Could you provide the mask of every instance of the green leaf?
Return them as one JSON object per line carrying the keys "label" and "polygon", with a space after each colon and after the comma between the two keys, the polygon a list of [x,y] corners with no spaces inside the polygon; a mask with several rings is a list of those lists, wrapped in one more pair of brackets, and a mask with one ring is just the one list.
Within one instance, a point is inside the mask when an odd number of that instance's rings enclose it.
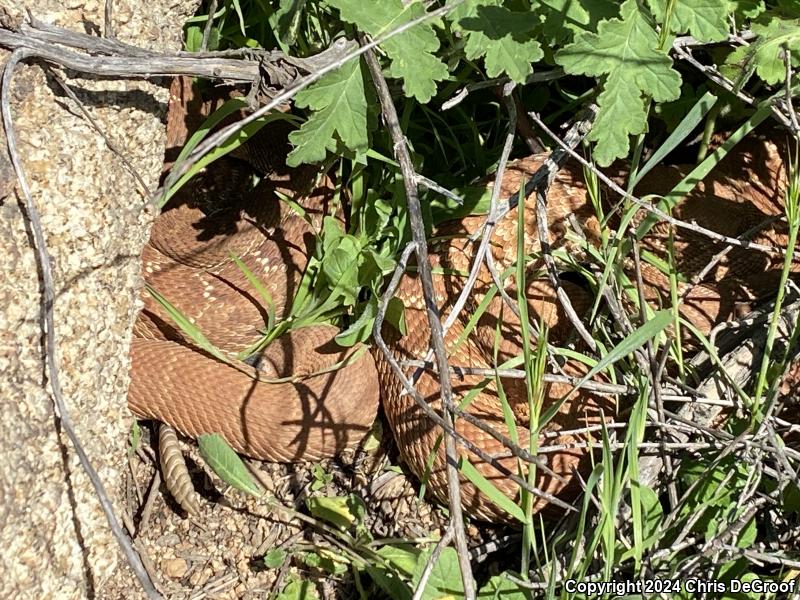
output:
{"label": "green leaf", "polygon": [[[277,26],[277,38],[284,44],[288,46],[293,45],[296,43],[301,21],[306,4],[306,0],[280,0],[278,9],[274,15]],[[289,48],[281,48],[286,52]]]}
{"label": "green leaf", "polygon": [[[727,0],[682,0],[674,3],[674,9],[669,22],[669,31],[676,33],[688,33],[701,42],[726,40],[729,30],[728,17],[733,7]],[[664,25],[666,8],[671,0],[647,0],[658,22]]]}
{"label": "green leaf", "polygon": [[783,48],[788,47],[794,57],[800,50],[800,19],[781,19],[774,15],[762,23],[754,23],[751,30],[759,36],[758,41],[749,47],[748,59],[754,62],[756,74],[768,84],[777,84],[785,81],[786,69]]}
{"label": "green leaf", "polygon": [[[737,48],[729,54],[720,70],[727,77],[736,81],[739,91],[754,73],[766,82],[772,85],[785,81],[786,68],[785,70],[784,46],[792,52],[792,64],[795,68],[800,62],[797,55],[800,36],[800,5],[796,2],[780,2],[771,10],[759,15],[752,23],[750,28],[758,37],[753,44]],[[763,5],[751,9],[756,14]]]}
{"label": "green leaf", "polygon": [[[740,548],[747,548],[753,545],[756,540],[757,534],[758,532],[755,518],[751,518],[748,522],[742,529],[740,532],[735,545]],[[743,508],[742,512],[744,512]]]}
{"label": "green leaf", "polygon": [[129,440],[128,457],[131,458],[138,448],[142,437],[141,427],[138,422],[138,420],[133,420],[129,436]]}
{"label": "green leaf", "polygon": [[790,483],[785,489],[783,495],[783,506],[785,510],[800,513],[800,489],[796,484]]}
{"label": "green leaf", "polygon": [[288,136],[294,148],[287,157],[287,166],[294,167],[306,163],[320,162],[325,158],[327,151],[336,151],[340,141],[349,150],[365,149],[369,142],[368,101],[365,92],[363,67],[361,60],[353,60],[346,63],[336,70],[323,76],[319,81],[298,93],[295,98],[295,104],[302,108],[310,108],[314,111],[300,128]]}
{"label": "green leaf", "polygon": [[299,559],[308,566],[317,569],[322,570],[332,575],[340,575],[348,570],[349,561],[346,555],[341,555],[323,547],[318,547],[316,551],[312,552],[304,552],[297,555]]}
{"label": "green leaf", "polygon": [[368,455],[374,453],[381,445],[383,439],[383,427],[379,418],[375,422],[368,432],[361,444],[361,451]]}
{"label": "green leaf", "polygon": [[313,476],[313,480],[311,484],[310,489],[315,492],[318,491],[329,484],[333,481],[333,475],[325,471],[325,469],[319,464],[315,464],[312,471]]}
{"label": "green leaf", "polygon": [[767,9],[763,0],[734,0],[735,11],[744,18],[750,19],[754,19]]}
{"label": "green leaf", "polygon": [[[573,389],[577,389],[584,383],[612,364],[627,356],[660,334],[673,320],[671,309],[664,309],[655,313],[652,318],[627,336],[616,346],[609,351],[576,383]],[[571,391],[556,402],[552,403],[540,420],[540,427],[551,420],[566,399],[573,392]]]}
{"label": "green leaf", "polygon": [[370,189],[368,192],[368,198],[364,216],[365,220],[364,227],[366,235],[376,234],[381,231],[390,221],[393,211],[393,207],[390,202],[377,196],[375,190]]}
{"label": "green leaf", "polygon": [[387,545],[380,548],[377,552],[390,565],[401,575],[408,578],[412,578],[421,553],[418,549],[408,545]]}
{"label": "green leaf", "polygon": [[275,598],[275,600],[318,600],[319,596],[313,583],[307,580],[303,581],[291,580]]}
{"label": "green leaf", "polygon": [[409,545],[386,545],[376,551],[382,560],[365,562],[364,568],[376,584],[394,600],[411,600],[413,591],[408,584],[416,567],[421,551]]}
{"label": "green leaf", "polygon": [[339,333],[335,338],[337,343],[344,347],[350,347],[357,343],[362,342],[369,338],[378,310],[377,298],[373,295],[367,302],[363,304],[363,309],[358,319],[351,324],[347,329]]}
{"label": "green leaf", "polygon": [[387,306],[386,317],[386,321],[396,328],[404,337],[407,333],[407,329],[405,317],[405,307],[403,303],[399,298],[393,297],[389,302]]}
{"label": "green leaf", "polygon": [[358,261],[361,249],[358,240],[349,234],[341,237],[337,246],[331,250],[323,257],[322,264],[323,271],[332,283],[336,284],[347,278],[352,277],[354,284],[357,280],[356,278],[358,271]]}
{"label": "green leaf", "polygon": [[735,83],[735,89],[740,90],[744,85],[751,78],[755,71],[755,64],[753,60],[752,61],[756,45],[753,44],[749,46],[741,46],[730,52],[723,63],[718,66],[721,74]]}
{"label": "green leaf", "polygon": [[[437,35],[429,22],[420,22],[409,29],[382,42],[381,48],[391,60],[388,72],[389,77],[404,79],[403,88],[407,97],[415,97],[420,103],[427,103],[436,92],[436,81],[440,81],[448,77],[448,67],[434,54],[439,48],[440,44]],[[423,3],[417,0],[405,3],[401,0],[327,0],[327,3],[339,10],[341,18],[376,38],[384,35],[408,22],[424,15],[426,11]]]}
{"label": "green leaf", "polygon": [[666,52],[658,49],[659,37],[635,0],[626,0],[621,9],[621,17],[599,23],[597,34],[588,33],[578,36],[574,42],[564,47],[556,56],[556,61],[570,74],[604,77],[603,90],[598,97],[598,114],[588,140],[598,142],[593,154],[599,164],[607,166],[615,159],[626,155],[629,148],[629,136],[644,133],[647,127],[646,95],[660,102],[676,99],[680,94],[681,77],[671,68],[672,62]]}
{"label": "green leaf", "polygon": [[341,238],[345,236],[345,232],[340,221],[333,217],[326,215],[323,220],[322,241],[323,239],[323,254],[327,253],[337,246],[339,245]]}
{"label": "green leaf", "polygon": [[374,248],[366,247],[362,253],[362,261],[359,272],[359,281],[362,285],[371,287],[374,291],[380,291],[384,280],[384,275],[391,273],[396,265],[395,260],[393,256],[384,256],[375,251]]}
{"label": "green leaf", "polygon": [[216,474],[226,483],[239,490],[259,498],[264,494],[240,458],[220,434],[216,433],[201,434],[197,439],[200,454]]}
{"label": "green leaf", "polygon": [[[455,600],[465,598],[456,549],[448,547],[442,551],[432,569],[424,591],[421,596],[421,600]],[[415,587],[419,581],[428,558],[432,551],[428,551],[421,556],[416,566],[412,581]]]}
{"label": "green leaf", "polygon": [[187,26],[186,31],[185,50],[189,52],[196,52],[200,50],[202,44],[203,30],[197,26]]}
{"label": "green leaf", "polygon": [[551,46],[559,46],[570,39],[575,35],[585,32],[595,32],[600,21],[618,16],[619,3],[609,0],[539,0],[535,5],[533,10],[543,18],[537,33],[537,39],[544,41]]}
{"label": "green leaf", "polygon": [[331,289],[337,290],[342,298],[342,303],[347,306],[355,305],[359,288],[359,264],[361,249],[356,238],[350,235],[342,236],[338,246],[323,257],[322,270],[327,280],[331,285]]}
{"label": "green leaf", "polygon": [[362,519],[365,511],[365,507],[362,500],[353,494],[345,496],[337,496],[311,497],[306,500],[307,507],[312,515],[343,529],[348,528]]}
{"label": "green leaf", "polygon": [[729,455],[723,459],[711,469],[701,461],[682,464],[679,474],[683,481],[692,484],[690,493],[681,507],[681,511],[685,518],[692,518],[692,530],[704,534],[706,540],[714,539],[721,527],[733,520],[744,510],[736,504],[735,498],[743,492],[749,481],[749,474],[746,464]]}
{"label": "green leaf", "polygon": [[528,600],[532,597],[520,586],[501,574],[493,576],[489,580],[478,592],[477,596],[478,600]]}
{"label": "green leaf", "polygon": [[285,562],[288,555],[285,550],[278,548],[274,548],[265,555],[263,560],[265,565],[268,569],[276,569],[282,566]]}
{"label": "green leaf", "polygon": [[504,73],[514,81],[522,84],[533,71],[532,64],[542,59],[544,54],[538,41],[532,38],[533,29],[537,21],[536,15],[531,12],[516,12],[502,6],[498,6],[497,0],[479,0],[468,3],[466,17],[460,19],[457,24],[465,33],[467,38],[465,49],[466,56],[471,59],[485,57],[486,72],[489,77],[496,77]]}
{"label": "green leaf", "polygon": [[643,519],[643,531],[645,540],[649,540],[650,538],[659,534],[663,518],[663,508],[660,503],[657,494],[649,487],[640,486],[639,488]]}

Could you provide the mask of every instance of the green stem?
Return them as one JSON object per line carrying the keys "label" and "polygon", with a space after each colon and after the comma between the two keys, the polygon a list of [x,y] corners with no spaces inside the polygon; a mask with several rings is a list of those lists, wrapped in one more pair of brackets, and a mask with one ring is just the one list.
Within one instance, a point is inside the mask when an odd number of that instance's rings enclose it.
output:
{"label": "green stem", "polygon": [[775,339],[777,332],[782,304],[784,299],[786,284],[794,262],[794,253],[797,242],[798,230],[800,230],[800,170],[798,170],[798,149],[788,170],[788,183],[785,195],[785,209],[789,231],[784,260],[776,298],[760,368],[754,391],[751,415],[751,423],[755,424],[759,419],[759,410],[761,406],[761,397],[766,386],[766,380]]}
{"label": "green stem", "polygon": [[795,220],[790,226],[789,236],[783,268],[768,333],[761,365],[756,384],[753,399],[752,418],[756,420],[761,404],[761,397],[766,385],[766,379],[778,326],[780,319],[780,314],[785,292],[785,288],[792,265],[794,252],[797,240],[799,222]]}
{"label": "green stem", "polygon": [[678,284],[676,264],[674,248],[674,228],[670,225],[669,234],[668,249],[669,271],[670,293],[675,332],[675,346],[680,380],[684,381],[685,371],[683,355],[681,325],[680,324],[680,304],[678,294]]}
{"label": "green stem", "polygon": [[663,50],[668,40],[671,29],[670,25],[674,14],[675,7],[677,3],[677,0],[669,0],[664,13],[664,20],[661,25],[661,29],[659,37],[659,44],[658,49]]}
{"label": "green stem", "polygon": [[719,115],[723,105],[723,101],[718,101],[712,106],[707,115],[704,127],[703,135],[698,153],[697,162],[699,163],[706,159],[711,138],[714,132],[718,115]]}

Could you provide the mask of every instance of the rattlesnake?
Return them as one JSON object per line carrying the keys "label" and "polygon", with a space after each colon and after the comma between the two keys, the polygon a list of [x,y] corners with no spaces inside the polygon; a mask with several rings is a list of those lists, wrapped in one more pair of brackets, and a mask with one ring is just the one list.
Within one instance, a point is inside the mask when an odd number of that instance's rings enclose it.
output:
{"label": "rattlesnake", "polygon": [[[242,362],[231,368],[188,345],[158,304],[144,294],[145,309],[135,326],[129,404],[136,415],[168,422],[189,437],[212,431],[221,433],[238,453],[274,461],[316,460],[334,455],[358,442],[375,419],[379,396],[404,462],[439,500],[447,497],[444,445],[438,442],[441,431],[403,389],[382,354],[341,348],[332,340],[338,329],[324,325],[292,330],[267,348],[260,373]],[[257,339],[267,314],[257,291],[228,256],[231,247],[270,290],[277,316],[284,318],[314,245],[313,229],[333,192],[330,182],[310,168],[278,169],[255,189],[238,208],[208,217],[195,207],[180,206],[167,211],[159,218],[142,259],[146,280],[189,316],[213,343],[229,351],[239,351]],[[786,173],[776,145],[758,141],[726,158],[673,212],[674,216],[736,237],[767,218],[781,215]],[[687,292],[681,313],[702,331],[735,315],[738,304],[773,292],[783,257],[736,247],[696,286],[681,282],[678,292]],[[521,353],[520,322],[498,297],[493,298],[472,332],[462,341],[470,310],[445,335],[452,366],[489,368]],[[439,313],[447,314],[459,292],[477,246],[469,237],[481,227],[485,217],[472,216],[440,226],[430,248]],[[565,246],[569,219],[577,219],[590,243],[597,243],[600,227],[587,194],[580,165],[569,163],[559,171],[548,193],[547,213],[553,251]],[[581,391],[571,393],[550,422],[539,433],[539,446],[586,443],[587,434],[568,432],[613,416],[616,409],[612,397]],[[407,336],[386,325],[383,333],[396,359],[423,359],[429,347],[430,331],[416,270],[406,272],[395,295],[404,303]],[[528,448],[529,404],[523,380],[505,380],[504,389],[518,426],[510,432],[493,380],[464,409],[508,438],[515,434],[522,448]],[[540,276],[527,278],[527,295],[531,322],[548,322],[551,342],[558,344],[573,330],[547,280]],[[574,470],[585,470],[590,458],[586,450],[567,448],[550,454],[534,485],[546,493],[566,497],[575,485]],[[678,230],[674,240],[677,267],[689,282],[722,247],[699,234]],[[463,419],[456,419],[456,431],[491,456],[508,472],[519,473],[520,462],[496,439]],[[490,251],[500,273],[516,262],[516,208],[495,228]],[[509,515],[462,477],[462,501],[466,511],[480,519],[506,520]],[[509,164],[500,197],[510,197],[542,163],[546,155],[536,155]],[[657,166],[636,190],[638,194],[669,191],[687,169]],[[520,487],[494,467],[461,447],[460,452],[494,485],[513,499]],[[647,301],[669,303],[668,277],[645,263],[642,271]],[[528,271],[542,270],[533,201],[526,210],[524,248],[535,258]],[[662,222],[641,241],[641,248],[665,259],[670,229]],[[438,376],[426,369],[417,380],[417,390],[434,410],[440,410]],[[778,248],[785,243],[785,224],[774,220],[750,239]],[[567,278],[561,283],[581,316],[593,299],[584,286]],[[480,375],[452,378],[457,401],[485,379]],[[481,269],[473,295],[473,311],[492,284],[488,269]],[[567,383],[547,384],[543,409],[572,390]],[[560,367],[567,376],[582,376],[588,367],[571,358]],[[291,195],[311,218],[306,221],[277,196]],[[545,498],[537,499],[534,511],[549,505]],[[268,379],[289,376],[293,380],[274,384]],[[494,349],[496,330],[502,343]]]}

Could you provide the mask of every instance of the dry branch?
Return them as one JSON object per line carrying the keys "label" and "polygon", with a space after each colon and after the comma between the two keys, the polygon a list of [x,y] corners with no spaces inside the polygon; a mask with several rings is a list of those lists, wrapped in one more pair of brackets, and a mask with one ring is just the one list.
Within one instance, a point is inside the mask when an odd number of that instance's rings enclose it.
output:
{"label": "dry branch", "polygon": [[[454,428],[452,389],[443,329],[436,303],[422,212],[417,191],[416,175],[388,86],[372,50],[365,53],[365,58],[381,104],[383,117],[393,139],[394,153],[402,171],[410,223],[417,259],[417,264],[424,295],[433,349],[439,371],[445,375],[440,378],[440,392],[443,419],[449,428]],[[458,462],[453,436],[445,434],[445,449],[447,460],[448,493],[451,523],[461,571],[465,597],[470,600],[475,598],[475,584],[470,565],[462,512]]]}

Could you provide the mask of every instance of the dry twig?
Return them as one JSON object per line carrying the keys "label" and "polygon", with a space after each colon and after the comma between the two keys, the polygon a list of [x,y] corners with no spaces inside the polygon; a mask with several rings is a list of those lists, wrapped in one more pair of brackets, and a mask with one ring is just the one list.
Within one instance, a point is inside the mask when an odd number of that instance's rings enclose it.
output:
{"label": "dry twig", "polygon": [[[372,51],[366,51],[365,56],[381,105],[383,117],[392,137],[395,157],[400,165],[404,183],[409,217],[417,260],[417,264],[424,295],[433,348],[440,374],[447,374],[440,378],[440,392],[443,419],[450,428],[454,426],[452,392],[447,355],[442,325],[436,304],[421,207],[418,196],[415,173],[394,105],[379,64]],[[465,597],[472,600],[475,596],[475,585],[469,559],[462,513],[458,463],[454,440],[451,435],[445,435],[445,451],[447,458],[447,471],[449,506],[456,548],[458,552]]]}

